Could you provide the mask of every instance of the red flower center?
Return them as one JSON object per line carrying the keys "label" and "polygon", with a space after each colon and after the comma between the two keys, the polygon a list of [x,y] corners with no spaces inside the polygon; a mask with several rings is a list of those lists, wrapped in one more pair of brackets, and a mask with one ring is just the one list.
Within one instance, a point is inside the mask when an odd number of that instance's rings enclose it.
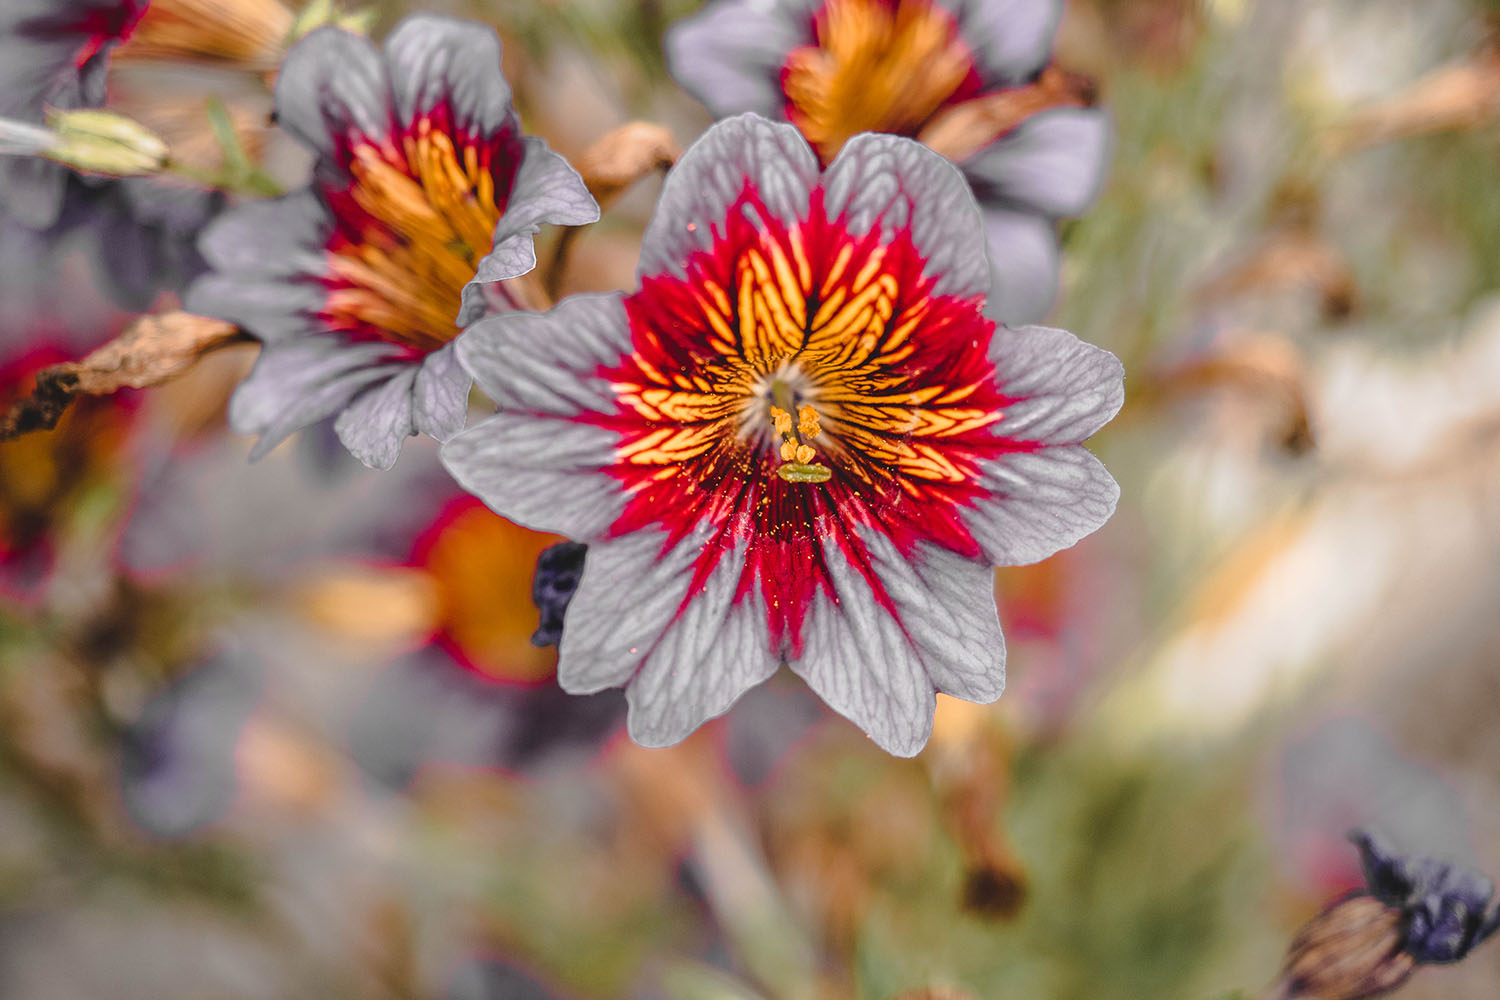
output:
{"label": "red flower center", "polygon": [[414,356],[426,354],[452,340],[459,332],[455,325],[464,286],[473,278],[479,260],[490,251],[494,229],[504,212],[523,153],[520,134],[510,125],[491,136],[472,135],[454,125],[448,107],[440,104],[383,143],[352,135],[338,157],[348,181],[321,190],[334,222],[327,246],[327,295],[321,314],[326,326],[364,338],[385,340],[406,347]]}
{"label": "red flower center", "polygon": [[684,277],[650,276],[626,303],[635,351],[606,374],[618,394],[619,412],[599,421],[621,434],[613,473],[625,484],[629,500],[613,531],[620,535],[654,523],[666,526],[674,543],[705,522],[715,530],[695,569],[702,582],[728,550],[749,544],[738,593],[760,586],[769,615],[773,647],[790,657],[800,653],[803,612],[820,586],[834,597],[825,563],[829,539],[889,608],[860,532],[884,532],[903,554],[927,540],[976,558],[980,552],[959,511],[978,493],[979,460],[1028,446],[995,435],[1004,402],[988,354],[993,324],[981,314],[983,299],[939,295],[910,234],[850,233],[841,219],[829,219],[816,192],[808,219],[789,228],[777,220],[748,185],[709,250],[692,256]]}

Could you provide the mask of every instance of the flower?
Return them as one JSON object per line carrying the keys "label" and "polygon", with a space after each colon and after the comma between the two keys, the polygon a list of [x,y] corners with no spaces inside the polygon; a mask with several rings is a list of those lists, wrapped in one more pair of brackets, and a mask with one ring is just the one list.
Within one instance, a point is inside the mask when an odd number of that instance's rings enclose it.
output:
{"label": "flower", "polygon": [[1429,857],[1398,854],[1377,834],[1357,829],[1349,836],[1359,849],[1367,887],[1332,904],[1298,931],[1290,947],[1274,996],[1287,1000],[1365,1000],[1387,994],[1401,986],[1420,965],[1456,963],[1500,927],[1500,909],[1489,912],[1494,885],[1482,874]]}
{"label": "flower", "polygon": [[996,273],[990,293],[989,314],[1007,324],[1034,322],[1047,313],[1056,292],[1058,264],[1055,218],[1082,213],[1101,185],[1107,156],[1108,121],[1081,80],[1048,65],[1062,0],[717,0],[670,30],[664,43],[673,76],[718,116],[751,111],[797,124],[827,164],[851,136],[866,130],[914,136],[959,164],[980,201]]}
{"label": "flower", "polygon": [[1420,963],[1445,964],[1463,959],[1472,948],[1500,928],[1500,909],[1487,915],[1494,887],[1489,879],[1482,874],[1429,857],[1399,855],[1379,835],[1366,831],[1354,831],[1350,837],[1359,849],[1369,894],[1387,906],[1401,911],[1404,919],[1404,950]]}
{"label": "flower", "polygon": [[336,431],[348,450],[370,467],[389,468],[406,437],[419,431],[444,440],[464,427],[470,378],[458,367],[449,344],[461,328],[486,312],[518,304],[503,282],[535,266],[533,239],[541,224],[578,225],[597,220],[598,209],[575,171],[539,138],[522,136],[500,68],[499,40],[493,31],[466,21],[415,15],[401,22],[381,51],[364,38],[334,27],[317,28],[289,52],[277,82],[275,102],[279,123],[318,155],[311,185],[278,200],[248,204],[222,217],[205,234],[200,246],[214,270],[188,290],[187,308],[239,324],[263,341],[262,356],[231,402],[230,423],[240,432],[260,434],[256,457],[299,428],[337,412]]}
{"label": "flower", "polygon": [[711,127],[669,175],[642,247],[639,292],[571,297],[546,314],[515,313],[479,321],[458,340],[458,359],[502,410],[446,444],[441,457],[461,484],[511,520],[587,543],[583,579],[567,610],[560,650],[559,683],[574,693],[626,686],[632,737],[651,747],[674,743],[787,662],[827,702],[895,754],[917,753],[930,733],[936,690],[987,703],[1003,689],[1004,647],[994,600],[991,564],[1037,561],[1099,527],[1111,515],[1119,490],[1101,464],[1079,444],[1112,416],[1122,401],[1122,368],[1113,356],[1056,329],[998,327],[981,313],[990,284],[981,216],[959,173],[943,158],[905,138],[867,133],[850,140],[825,172],[797,130],[748,113]]}

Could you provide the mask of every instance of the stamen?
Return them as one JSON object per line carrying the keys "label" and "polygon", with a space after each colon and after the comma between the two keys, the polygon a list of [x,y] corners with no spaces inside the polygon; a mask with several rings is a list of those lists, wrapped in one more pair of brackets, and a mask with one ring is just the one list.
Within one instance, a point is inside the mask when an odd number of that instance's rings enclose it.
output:
{"label": "stamen", "polygon": [[818,451],[805,441],[821,434],[818,412],[808,403],[797,409],[798,419],[794,427],[792,413],[795,406],[793,389],[783,380],[779,378],[772,381],[771,392],[774,403],[768,409],[774,431],[782,440],[778,451],[784,464],[777,469],[778,474],[784,481],[794,483],[808,483],[825,482],[831,478],[831,471],[827,466],[812,462]]}
{"label": "stamen", "polygon": [[330,249],[330,270],[341,282],[329,294],[326,311],[337,323],[355,329],[374,329],[379,335],[422,352],[433,351],[458,335],[453,322],[463,287],[473,277],[476,261],[490,249],[491,234],[502,213],[487,159],[471,145],[456,147],[452,138],[423,117],[397,147],[357,146],[350,167],[353,182],[345,194],[351,204],[344,225],[357,231],[357,239]]}
{"label": "stamen", "polygon": [[805,438],[812,438],[818,436],[821,432],[818,412],[810,405],[804,405],[799,412],[799,421],[798,430],[800,435]]}
{"label": "stamen", "polygon": [[783,84],[790,106],[789,116],[818,150],[825,163],[831,161],[848,138],[864,130],[912,135],[959,91],[972,67],[972,58],[958,35],[953,16],[931,0],[826,0],[816,17],[817,43],[792,50],[784,67]]}

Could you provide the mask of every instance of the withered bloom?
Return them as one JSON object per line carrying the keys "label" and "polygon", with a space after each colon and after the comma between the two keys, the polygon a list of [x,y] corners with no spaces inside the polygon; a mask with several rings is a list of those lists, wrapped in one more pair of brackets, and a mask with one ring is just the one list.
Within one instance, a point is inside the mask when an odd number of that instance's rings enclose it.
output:
{"label": "withered bloom", "polygon": [[370,467],[390,468],[407,436],[420,432],[444,441],[464,426],[470,378],[457,366],[450,343],[462,327],[486,313],[520,305],[503,282],[535,267],[534,236],[541,224],[577,225],[595,221],[599,211],[577,174],[539,138],[522,135],[501,70],[499,38],[486,26],[442,17],[414,16],[401,23],[381,50],[363,37],[330,26],[315,30],[294,47],[282,66],[274,96],[279,123],[318,155],[311,185],[281,199],[245,205],[215,222],[200,244],[214,271],[191,288],[187,303],[190,310],[238,323],[265,344],[254,371],[231,400],[230,423],[241,432],[259,434],[257,457],[299,428],[336,413],[336,432],[349,451]]}
{"label": "withered bloom", "polygon": [[701,13],[675,26],[665,39],[669,65],[674,77],[718,116],[750,111],[796,124],[827,165],[850,137],[866,130],[914,137],[959,165],[979,200],[996,274],[987,312],[1005,323],[1027,323],[1042,318],[1054,298],[1058,267],[1055,219],[1081,213],[1100,188],[1107,156],[1108,124],[1104,112],[1092,107],[1092,85],[1048,64],[1062,0],[711,0]]}
{"label": "withered bloom", "polygon": [[508,518],[588,544],[581,583],[569,606],[560,646],[559,682],[575,694],[625,686],[632,737],[647,746],[673,744],[787,663],[827,702],[894,754],[914,755],[930,735],[936,690],[987,703],[1004,688],[1004,642],[997,617],[991,565],[1041,560],[1098,528],[1112,513],[1119,488],[1082,444],[1122,403],[1122,367],[1113,356],[1057,329],[999,327],[982,313],[991,282],[980,213],[957,170],[918,142],[870,133],[853,138],[826,169],[796,129],[748,113],[711,127],[670,173],[643,241],[637,293],[570,297],[548,313],[511,313],[480,321],[458,339],[458,356],[502,411],[446,444],[442,458],[461,484]]}
{"label": "withered bloom", "polygon": [[1367,887],[1333,904],[1298,931],[1292,943],[1274,996],[1280,1000],[1364,1000],[1385,995],[1402,985],[1420,965],[1456,963],[1500,927],[1500,909],[1488,911],[1494,887],[1488,878],[1466,868],[1428,857],[1399,855],[1379,836],[1362,830],[1350,835],[1360,851]]}

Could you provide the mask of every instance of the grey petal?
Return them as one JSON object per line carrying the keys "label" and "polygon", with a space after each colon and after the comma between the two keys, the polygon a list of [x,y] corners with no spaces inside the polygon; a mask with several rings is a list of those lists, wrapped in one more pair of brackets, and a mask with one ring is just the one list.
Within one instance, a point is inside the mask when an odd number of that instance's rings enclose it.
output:
{"label": "grey petal", "polygon": [[460,364],[474,377],[483,392],[503,408],[567,418],[584,411],[612,413],[619,405],[607,379],[599,375],[601,368],[615,365],[632,350],[629,327],[620,293],[569,296],[546,313],[512,312],[487,318],[471,326],[454,343]]}
{"label": "grey petal", "polygon": [[963,520],[984,551],[985,558],[997,565],[1022,565],[1036,562],[1072,545],[1104,524],[1114,513],[1120,489],[1101,462],[1080,445],[1067,445],[1007,455],[1000,459],[982,461],[980,484],[988,495],[975,501]]}
{"label": "grey petal", "polygon": [[974,56],[977,70],[986,89],[1028,82],[1050,61],[1053,38],[1062,14],[1062,0],[970,0],[954,3],[950,1],[945,6],[958,6],[960,33]]}
{"label": "grey petal", "polygon": [[262,435],[251,454],[252,460],[259,458],[294,431],[341,410],[362,388],[393,375],[389,344],[353,344],[333,336],[316,336],[265,345],[251,373],[230,398],[229,417],[231,426],[238,432]]}
{"label": "grey petal", "polygon": [[487,310],[482,285],[527,273],[536,266],[534,239],[542,224],[572,226],[588,224],[599,220],[599,208],[578,173],[540,137],[526,137],[524,141],[523,161],[514,181],[507,205],[494,233],[492,251],[478,262],[475,276],[463,289],[458,325],[465,326],[479,318]]}
{"label": "grey petal", "polygon": [[831,218],[843,217],[851,232],[861,234],[877,227],[888,238],[894,232],[909,227],[916,247],[927,262],[925,273],[937,277],[935,293],[965,297],[985,294],[991,285],[983,220],[967,182],[949,161],[916,141],[893,135],[862,133],[847,142],[824,176],[825,204]]}
{"label": "grey petal", "polygon": [[729,209],[748,185],[753,185],[765,207],[787,226],[807,217],[810,193],[819,181],[819,164],[809,145],[792,125],[775,124],[753,113],[726,119],[709,128],[688,150],[668,174],[654,216],[645,230],[638,275],[684,274],[684,264],[694,252],[711,247],[714,228],[721,227]]}
{"label": "grey petal", "polygon": [[6,214],[31,229],[42,230],[52,226],[57,220],[61,211],[67,179],[66,170],[55,163],[41,158],[20,156],[0,156],[0,201]]}
{"label": "grey petal", "polygon": [[614,463],[618,434],[586,423],[531,413],[503,412],[482,420],[452,438],[441,447],[441,462],[458,483],[497,512],[519,524],[538,530],[554,531],[578,540],[590,540],[604,533],[623,511],[625,497],[619,482],[605,471]]}
{"label": "grey petal", "polygon": [[1109,156],[1110,126],[1107,115],[1098,108],[1059,108],[1037,114],[961,163],[980,199],[999,198],[1008,204],[1053,216],[1078,215],[1091,203],[1101,188]]}
{"label": "grey petal", "polygon": [[384,47],[399,122],[409,123],[442,102],[448,102],[459,129],[490,136],[510,120],[511,90],[500,69],[501,43],[493,29],[477,22],[419,13],[404,19],[387,39]]}
{"label": "grey petal", "polygon": [[558,683],[572,694],[586,694],[627,684],[678,611],[691,581],[691,569],[707,531],[701,528],[681,544],[673,546],[664,531],[641,530],[615,538],[591,540],[580,585],[568,607],[559,652]]}
{"label": "grey petal", "polygon": [[801,0],[791,3],[769,3],[746,0],[721,0],[707,4],[701,12],[672,25],[662,42],[670,74],[719,118],[749,110],[770,118],[781,118],[786,99],[780,84],[780,71],[792,49],[810,42],[810,3]]}
{"label": "grey petal", "polygon": [[579,590],[570,604],[560,650],[559,683],[571,693],[589,693],[609,687],[626,685],[631,736],[644,746],[663,746],[678,742],[706,720],[724,713],[745,690],[767,679],[779,666],[771,652],[764,605],[758,591],[734,599],[744,561],[743,545],[724,555],[702,587],[688,596],[696,564],[711,528],[703,527],[674,546],[664,532],[644,530],[590,545]]}
{"label": "grey petal", "polygon": [[[662,747],[678,743],[704,722],[725,713],[745,691],[767,680],[779,668],[779,658],[771,653],[765,601],[757,587],[735,599],[745,561],[744,542],[722,555],[713,571],[666,623],[650,646],[637,646],[643,655],[627,688],[628,732],[641,746]],[[629,591],[649,566],[616,571],[614,586]],[[580,627],[597,630],[603,618],[596,607],[584,607],[570,621],[590,623]],[[681,573],[682,579],[663,585],[673,592],[692,575],[691,562]],[[703,551],[699,545],[683,543],[696,558]],[[659,560],[659,552],[646,547],[645,558]],[[587,581],[593,551],[592,547],[584,568]]]}
{"label": "grey petal", "polygon": [[416,433],[413,416],[413,388],[418,366],[410,363],[400,367],[387,379],[359,392],[339,414],[333,426],[340,440],[353,456],[370,468],[384,470],[393,467],[406,439]]}
{"label": "grey petal", "polygon": [[193,312],[234,322],[267,343],[312,332],[316,327],[314,318],[326,302],[326,293],[318,281],[327,270],[323,249],[329,224],[323,203],[310,191],[303,190],[280,198],[246,203],[218,217],[199,238],[200,252],[216,270],[198,279],[185,294],[185,307]]}
{"label": "grey petal", "polygon": [[1036,214],[986,206],[983,213],[992,267],[992,280],[984,314],[999,322],[1014,325],[1036,322],[1044,317],[1050,309],[1057,292],[1059,262],[1055,222]]}
{"label": "grey petal", "polygon": [[199,248],[206,260],[219,271],[277,278],[301,275],[320,275],[323,271],[323,251],[331,224],[324,203],[307,188],[279,198],[247,202],[223,214],[207,227],[199,241]]}
{"label": "grey petal", "polygon": [[292,47],[281,65],[275,87],[275,106],[278,124],[327,159],[335,162],[351,131],[375,141],[387,137],[393,129],[392,102],[385,66],[375,45],[366,38],[333,26],[316,28]]}
{"label": "grey petal", "polygon": [[417,430],[441,441],[446,441],[463,429],[467,419],[468,399],[473,380],[458,362],[454,347],[451,343],[428,355],[422,362],[416,375],[413,403],[413,416]]}
{"label": "grey petal", "polygon": [[265,343],[278,343],[311,334],[316,327],[312,319],[325,301],[325,292],[317,286],[272,278],[260,279],[249,276],[210,273],[198,279],[186,292],[183,305],[190,312],[235,323]]}
{"label": "grey petal", "polygon": [[872,589],[849,564],[834,542],[824,545],[824,560],[836,594],[832,597],[820,591],[815,595],[804,622],[805,646],[801,657],[788,663],[829,706],[864,730],[884,751],[907,758],[920,751],[930,736],[936,703],[934,683],[897,619],[877,603]]}
{"label": "grey petal", "polygon": [[996,329],[990,350],[1002,393],[1014,402],[1007,404],[998,432],[1011,439],[1053,445],[1083,442],[1117,414],[1124,400],[1124,365],[1111,353],[1080,340],[1067,331],[1041,326]]}
{"label": "grey petal", "polygon": [[863,534],[877,575],[896,608],[902,628],[929,677],[940,692],[974,702],[989,703],[1000,697],[1005,685],[1005,646],[994,594],[994,568],[932,544],[920,543],[909,557],[902,555],[885,535],[871,530]]}

